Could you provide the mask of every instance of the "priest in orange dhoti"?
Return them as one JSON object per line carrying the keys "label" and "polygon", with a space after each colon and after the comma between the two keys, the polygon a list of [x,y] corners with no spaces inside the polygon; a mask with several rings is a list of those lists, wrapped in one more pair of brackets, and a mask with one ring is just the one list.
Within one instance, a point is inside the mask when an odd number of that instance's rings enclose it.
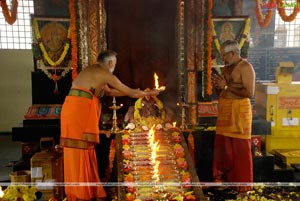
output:
{"label": "priest in orange dhoti", "polygon": [[240,186],[236,186],[237,190],[241,192],[250,190],[252,186],[253,178],[252,164],[251,143],[252,109],[250,99],[254,95],[255,85],[255,73],[251,64],[240,56],[240,49],[239,44],[235,41],[229,40],[222,43],[220,51],[222,60],[224,61],[225,65],[222,69],[222,75],[213,77],[213,82],[218,91],[219,96],[218,109],[218,116],[217,120],[215,141],[214,148],[213,175],[216,182],[245,182],[245,185]]}
{"label": "priest in orange dhoti", "polygon": [[128,96],[135,98],[157,95],[160,93],[156,90],[144,91],[130,88],[122,83],[113,73],[117,62],[116,53],[112,51],[106,51],[99,54],[97,63],[86,68],[78,74],[77,78],[73,82],[70,91],[63,104],[61,114],[61,136],[60,143],[64,148],[64,173],[65,191],[68,201],[85,200],[90,200],[94,199],[101,200],[105,200],[106,196],[106,192],[100,182],[98,171],[98,166],[94,146],[95,144],[99,143],[99,126],[98,126],[101,110],[101,104],[98,98],[104,94],[112,96]]}

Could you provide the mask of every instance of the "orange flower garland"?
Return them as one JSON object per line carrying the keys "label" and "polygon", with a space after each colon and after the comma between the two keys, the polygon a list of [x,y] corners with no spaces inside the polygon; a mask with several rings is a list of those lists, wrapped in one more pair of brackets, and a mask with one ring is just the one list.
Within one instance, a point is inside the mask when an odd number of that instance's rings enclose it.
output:
{"label": "orange flower garland", "polygon": [[17,13],[18,4],[18,0],[13,0],[12,3],[11,15],[10,15],[7,4],[6,5],[6,0],[0,0],[0,5],[1,5],[4,17],[7,23],[11,25],[16,21]]}
{"label": "orange flower garland", "polygon": [[208,3],[208,22],[207,39],[207,93],[208,95],[212,95],[212,82],[211,78],[212,72],[212,57],[211,59],[212,53],[212,17],[212,13],[211,13],[213,5],[212,0],[209,0]]}
{"label": "orange flower garland", "polygon": [[283,0],[277,0],[277,9],[280,16],[283,21],[287,22],[291,22],[291,21],[295,20],[295,19],[297,15],[300,10],[300,0],[296,0],[296,3],[292,13],[288,16],[287,16],[285,11],[284,4],[282,1]]}
{"label": "orange flower garland", "polygon": [[[272,8],[269,8],[266,14],[265,18],[263,18],[263,16],[261,8],[259,1],[260,0],[255,0],[256,3],[255,10],[256,17],[259,25],[264,28],[265,27],[266,27],[270,24],[272,17],[273,13]],[[274,5],[275,0],[270,0],[269,4],[272,5]]]}
{"label": "orange flower garland", "polygon": [[78,56],[77,41],[76,23],[76,13],[74,0],[69,0],[69,4],[70,18],[71,38],[72,62],[72,68],[73,66],[72,75],[72,79],[74,80],[77,76],[77,70],[78,64],[77,60]]}

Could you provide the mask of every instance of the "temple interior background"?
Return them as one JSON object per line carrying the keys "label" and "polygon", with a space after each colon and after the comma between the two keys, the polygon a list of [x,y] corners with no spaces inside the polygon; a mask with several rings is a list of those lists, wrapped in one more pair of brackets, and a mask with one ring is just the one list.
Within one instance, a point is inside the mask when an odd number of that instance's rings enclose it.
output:
{"label": "temple interior background", "polygon": [[[171,110],[173,115],[171,119],[180,125],[182,121],[182,103],[187,104],[185,122],[189,132],[183,132],[195,164],[195,170],[200,181],[212,181],[211,166],[215,123],[217,114],[216,109],[217,98],[214,88],[208,95],[207,60],[207,41],[208,31],[207,18],[212,17],[216,32],[220,35],[222,23],[231,22],[235,27],[235,37],[241,40],[245,37],[245,43],[242,49],[243,57],[253,64],[256,74],[256,93],[252,101],[254,114],[252,136],[253,144],[254,178],[256,182],[299,182],[300,146],[300,107],[299,103],[300,97],[300,14],[292,22],[284,22],[276,10],[266,1],[260,4],[264,14],[273,9],[268,25],[264,27],[258,23],[255,1],[240,0],[232,1],[212,0],[211,14],[207,8],[208,1],[203,0],[91,0],[86,2],[81,0],[82,12],[86,14],[80,18],[88,21],[88,11],[100,14],[93,21],[82,23],[90,29],[89,36],[96,33],[95,42],[90,38],[88,42],[78,41],[84,51],[80,52],[81,59],[78,66],[79,71],[95,60],[95,53],[107,48],[118,52],[118,61],[115,74],[124,83],[133,88],[154,88],[153,72],[158,73],[160,84],[166,86],[166,90],[158,98]],[[59,140],[59,119],[49,119],[45,118],[40,120],[27,118],[35,109],[42,105],[57,107],[62,104],[72,82],[72,74],[71,70],[55,83],[53,75],[54,71],[50,69],[51,79],[42,70],[34,49],[16,49],[3,46],[0,50],[0,89],[1,93],[0,106],[0,134],[13,137],[11,143],[21,151],[12,157],[29,157],[37,149],[36,144],[42,137],[54,137],[56,144]],[[40,26],[45,21],[70,19],[69,1],[59,0],[34,0],[31,18],[39,20]],[[101,129],[109,130],[112,125],[111,97],[104,97],[103,104],[102,118],[100,123]],[[129,108],[136,100],[128,97],[116,98],[117,105],[123,104],[122,108],[117,111],[119,128],[124,125],[123,119]],[[9,159],[4,162],[14,161],[2,174],[28,168],[28,164],[18,161],[20,158]],[[212,42],[212,54],[213,66],[218,72],[220,65],[213,35]],[[101,136],[106,151],[98,147],[98,151],[107,157],[112,139]],[[91,27],[95,21],[98,32],[92,33]],[[5,21],[0,25],[1,37],[3,32]],[[100,157],[100,161],[104,160],[107,166],[109,159]],[[25,4],[26,0],[19,0],[19,4]],[[291,8],[295,1],[288,1]],[[250,32],[245,35],[247,26]],[[10,179],[7,174],[3,180]],[[1,146],[0,150],[4,153],[4,148]],[[105,169],[99,171],[104,175]],[[57,88],[58,93],[54,93]]]}

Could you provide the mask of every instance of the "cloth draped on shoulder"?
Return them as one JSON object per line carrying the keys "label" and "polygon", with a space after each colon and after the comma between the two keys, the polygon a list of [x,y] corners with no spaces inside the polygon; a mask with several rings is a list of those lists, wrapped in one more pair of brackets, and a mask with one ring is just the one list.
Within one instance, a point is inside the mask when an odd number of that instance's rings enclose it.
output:
{"label": "cloth draped on shoulder", "polygon": [[224,135],[224,136],[243,139],[250,139],[251,137],[252,114],[252,109],[250,101],[248,98],[240,99],[227,99],[221,98],[219,99],[218,110],[218,116],[216,128],[216,134]]}

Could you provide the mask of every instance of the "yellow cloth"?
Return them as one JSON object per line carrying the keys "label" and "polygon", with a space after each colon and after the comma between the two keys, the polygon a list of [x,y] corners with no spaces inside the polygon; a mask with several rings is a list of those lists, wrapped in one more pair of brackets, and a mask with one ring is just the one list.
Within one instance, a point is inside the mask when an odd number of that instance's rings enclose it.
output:
{"label": "yellow cloth", "polygon": [[221,98],[219,99],[218,112],[218,116],[216,128],[216,134],[219,134],[224,136],[242,139],[251,139],[252,114],[251,104],[249,99],[248,98],[240,99],[227,99]]}

